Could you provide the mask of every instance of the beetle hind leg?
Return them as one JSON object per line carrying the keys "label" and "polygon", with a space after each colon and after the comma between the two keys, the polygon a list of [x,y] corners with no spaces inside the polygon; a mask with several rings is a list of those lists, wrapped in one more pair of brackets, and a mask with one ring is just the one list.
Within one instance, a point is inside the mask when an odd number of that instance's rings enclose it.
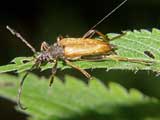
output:
{"label": "beetle hind leg", "polygon": [[77,69],[79,71],[89,79],[91,79],[91,75],[86,71],[75,65],[73,63],[66,59],[63,60],[65,61],[67,65],[71,66],[73,68]]}
{"label": "beetle hind leg", "polygon": [[139,58],[135,59],[137,58],[131,58],[123,57],[116,55],[111,55],[107,56],[103,56],[103,59],[109,59],[117,61],[129,62],[134,63],[138,63],[146,65],[150,65],[154,63],[154,61],[149,60],[137,59]]}

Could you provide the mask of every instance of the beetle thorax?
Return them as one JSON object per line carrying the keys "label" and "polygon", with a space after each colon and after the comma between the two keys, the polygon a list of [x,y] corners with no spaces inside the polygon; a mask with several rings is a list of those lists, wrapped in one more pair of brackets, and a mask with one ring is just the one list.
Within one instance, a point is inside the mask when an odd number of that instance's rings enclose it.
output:
{"label": "beetle thorax", "polygon": [[64,57],[64,51],[63,47],[57,44],[57,43],[53,43],[55,44],[51,45],[48,51],[50,53],[50,57],[55,58],[60,58]]}
{"label": "beetle thorax", "polygon": [[38,55],[37,60],[42,62],[56,60],[54,59],[62,58],[64,56],[64,52],[63,48],[56,43],[52,45],[51,45],[48,50],[44,51],[43,51]]}

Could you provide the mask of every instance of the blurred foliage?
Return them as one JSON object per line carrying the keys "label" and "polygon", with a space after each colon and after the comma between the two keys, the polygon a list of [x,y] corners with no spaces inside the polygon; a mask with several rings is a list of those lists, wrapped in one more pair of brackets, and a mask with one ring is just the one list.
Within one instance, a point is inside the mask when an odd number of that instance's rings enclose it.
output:
{"label": "blurred foliage", "polygon": [[[69,76],[65,76],[65,83],[59,79],[55,79],[54,84],[50,89],[48,86],[47,80],[44,78],[38,78],[34,75],[30,75],[27,77],[27,81],[24,87],[23,92],[22,100],[24,105],[28,106],[28,110],[22,111],[30,115],[30,120],[70,120],[74,119],[79,120],[103,120],[107,119],[112,120],[120,120],[139,119],[143,120],[152,119],[159,119],[160,117],[159,111],[160,107],[159,101],[157,99],[148,97],[144,95],[135,89],[131,89],[128,91],[120,85],[116,83],[110,82],[107,88],[105,85],[96,79],[91,80],[88,85],[73,77]],[[0,85],[3,89],[0,90],[0,95],[4,96],[13,100],[14,100],[17,93],[18,86],[17,81],[18,83],[17,77],[6,75],[0,75]]]}

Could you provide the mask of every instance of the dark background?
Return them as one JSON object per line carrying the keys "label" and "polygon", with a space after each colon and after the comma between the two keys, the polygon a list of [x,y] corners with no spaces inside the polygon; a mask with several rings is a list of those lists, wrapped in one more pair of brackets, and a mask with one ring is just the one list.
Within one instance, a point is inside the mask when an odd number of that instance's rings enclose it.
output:
{"label": "dark background", "polygon": [[[6,0],[0,2],[0,40],[1,44],[0,51],[0,64],[2,65],[6,64],[10,61],[15,57],[20,56],[29,56],[33,53],[18,39],[9,33],[5,28],[6,24],[13,28],[19,32],[38,50],[39,50],[41,42],[45,40],[46,41],[51,44],[56,40],[56,38],[59,34],[64,35],[68,35],[72,37],[80,37],[86,32],[103,17],[123,1],[121,0],[99,0],[95,1],[71,0],[46,0],[42,1],[30,0],[22,0],[20,1],[16,0],[12,1]],[[159,28],[160,24],[160,0],[127,0],[129,1],[118,10],[114,13],[106,20],[96,28],[103,33],[119,33],[123,30],[144,29],[150,30],[153,28]],[[159,90],[160,82],[159,77],[155,77],[155,73],[143,71],[139,71],[139,72],[135,74],[131,71],[114,71],[106,72],[102,69],[92,71],[92,75],[96,75],[95,73],[99,72],[99,76],[96,76],[100,79],[108,78],[107,83],[109,80],[113,80],[122,84],[127,88],[131,88],[133,87],[138,89],[146,95],[160,98]],[[16,104],[2,98],[0,100],[0,115],[4,113],[3,120],[11,119],[26,118],[21,113],[15,112],[12,106]],[[73,71],[69,70],[62,71],[62,73],[58,72],[58,75],[67,73],[69,74]],[[119,80],[119,78],[124,78],[123,80]],[[78,71],[75,74],[79,75]],[[116,72],[116,76],[114,75]]]}

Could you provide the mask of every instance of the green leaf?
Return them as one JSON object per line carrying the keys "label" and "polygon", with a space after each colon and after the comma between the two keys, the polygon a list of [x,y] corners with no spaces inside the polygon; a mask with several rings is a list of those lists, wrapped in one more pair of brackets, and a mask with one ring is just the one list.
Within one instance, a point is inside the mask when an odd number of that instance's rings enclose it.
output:
{"label": "green leaf", "polygon": [[[106,60],[100,61],[77,61],[79,60],[72,62],[75,64],[80,67],[84,69],[107,68],[105,69],[109,70],[112,69],[131,70],[136,70],[134,71],[141,70],[149,70],[154,71],[158,73],[160,70],[160,47],[159,49],[160,43],[160,38],[159,40],[160,35],[160,31],[157,29],[153,29],[152,32],[145,30],[139,30],[141,31],[134,30],[133,32],[129,31],[126,31],[126,34],[112,41],[110,41],[110,43],[117,46],[117,48],[116,52],[119,57],[114,58],[109,56],[110,57]],[[17,57],[11,62],[13,63],[4,66],[0,66],[0,73],[12,71],[22,72],[31,68],[31,67],[34,63],[34,61],[32,57]],[[130,62],[114,60],[115,59],[119,58],[120,57],[137,60],[141,62],[136,63],[134,62]],[[48,69],[48,68],[52,68],[54,63],[47,63],[49,64],[42,65],[41,68],[42,71]],[[70,67],[63,63],[63,61],[59,61],[58,68],[65,69]],[[143,52],[147,51],[151,53],[156,58],[153,58]],[[109,34],[110,38],[114,38],[112,37],[119,35],[117,34]],[[142,61],[146,61],[152,64],[144,64],[146,63]],[[25,62],[25,63],[22,61],[31,61],[29,62]]]}
{"label": "green leaf", "polygon": [[[32,74],[27,77],[26,80],[22,94],[21,100],[23,104],[29,109],[22,111],[30,115],[30,119],[41,120],[72,120],[70,119],[83,120],[85,119],[90,120],[107,120],[105,119],[112,120],[128,120],[132,119],[136,120],[138,119],[143,120],[156,118],[160,118],[159,113],[160,109],[160,105],[159,100],[145,96],[140,92],[134,89],[129,90],[129,91],[120,85],[116,83],[111,82],[108,87],[104,86],[99,80],[95,79],[91,80],[88,85],[81,81],[75,78],[70,76],[66,76],[64,83],[56,77],[52,88],[48,87],[48,83],[46,79],[42,77],[42,78],[37,77]],[[17,95],[18,83],[18,79],[21,79],[21,77],[16,77],[9,75],[4,75],[0,74],[0,95],[9,99],[15,100]]]}
{"label": "green leaf", "polygon": [[[14,58],[11,62],[10,64],[2,66],[0,66],[0,73],[8,72],[13,71],[22,72],[29,69],[33,64],[33,60],[32,62],[33,58],[31,57],[16,57],[18,58]],[[24,62],[25,60],[25,64]]]}

